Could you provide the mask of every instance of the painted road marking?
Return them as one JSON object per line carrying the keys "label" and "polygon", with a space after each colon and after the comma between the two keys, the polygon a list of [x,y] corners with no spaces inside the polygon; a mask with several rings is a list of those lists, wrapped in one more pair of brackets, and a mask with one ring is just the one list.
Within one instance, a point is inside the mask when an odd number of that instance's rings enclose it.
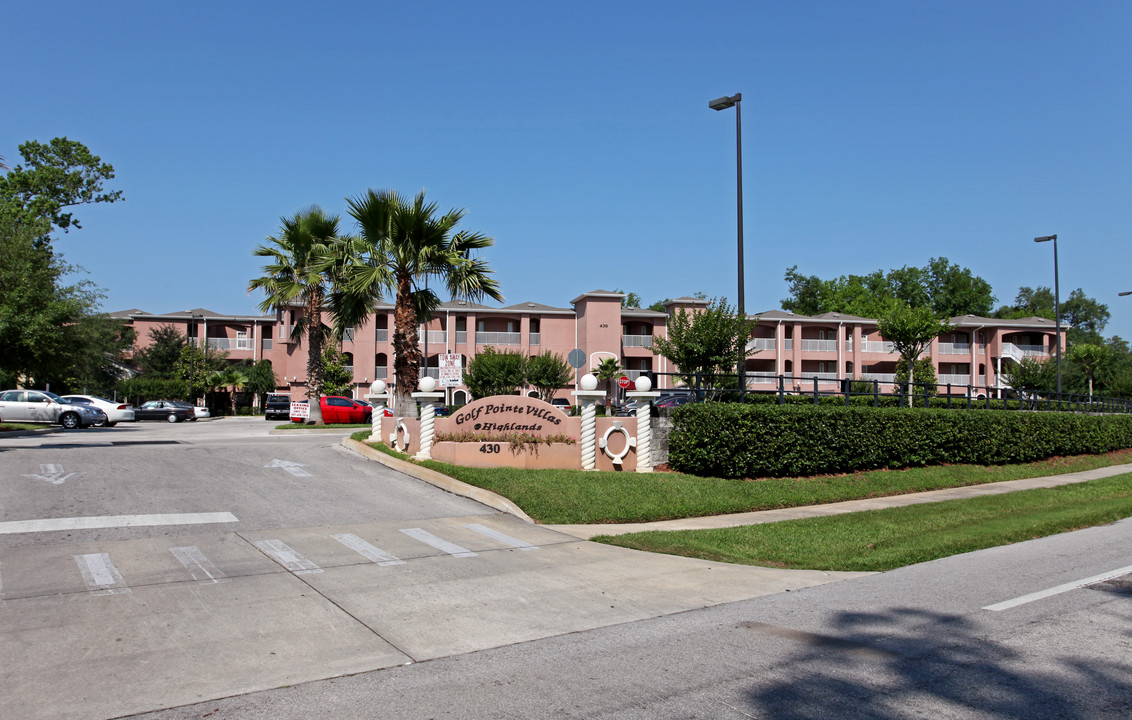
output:
{"label": "painted road marking", "polygon": [[476,553],[453,543],[444,540],[420,528],[413,528],[409,529],[400,529],[401,532],[419,541],[455,557],[475,557]]}
{"label": "painted road marking", "polygon": [[490,528],[478,523],[465,524],[467,528],[521,550],[527,551],[540,549],[538,547]]}
{"label": "painted road marking", "polygon": [[273,459],[272,462],[264,466],[266,468],[281,468],[296,477],[312,477],[311,473],[304,469],[306,465],[292,461],[286,460]]}
{"label": "painted road marking", "polygon": [[66,473],[61,465],[55,464],[40,464],[40,474],[24,474],[23,477],[42,480],[56,485],[64,483],[67,479],[82,473]]}
{"label": "painted road marking", "polygon": [[186,568],[194,580],[210,579],[215,583],[226,581],[225,574],[220,570],[195,546],[186,546],[168,548],[174,557]]}
{"label": "painted road marking", "polygon": [[324,571],[317,565],[292,549],[279,539],[255,541],[255,544],[258,548],[294,574],[299,575],[320,573]]}
{"label": "painted road marking", "polygon": [[1132,572],[1132,566],[1127,566],[1110,572],[1040,591],[1002,602],[983,607],[984,610],[1001,611],[1034,601],[1090,585],[1113,579]]}
{"label": "painted road marking", "polygon": [[330,536],[335,540],[356,552],[372,562],[384,566],[405,564],[405,561],[401,560],[395,556],[381,549],[374,546],[356,535],[348,534],[337,534]]}
{"label": "painted road marking", "polygon": [[96,596],[129,593],[130,591],[123,578],[106,553],[96,553],[74,556],[85,583],[91,594]]}
{"label": "painted road marking", "polygon": [[[3,598],[3,589],[2,572],[0,572],[0,607],[2,607],[6,604]],[[0,564],[0,570],[2,570],[2,564]]]}
{"label": "painted road marking", "polygon": [[0,534],[9,534],[54,531],[127,527],[238,522],[237,518],[229,512],[210,513],[163,514],[143,515],[129,515],[65,518],[0,522]]}

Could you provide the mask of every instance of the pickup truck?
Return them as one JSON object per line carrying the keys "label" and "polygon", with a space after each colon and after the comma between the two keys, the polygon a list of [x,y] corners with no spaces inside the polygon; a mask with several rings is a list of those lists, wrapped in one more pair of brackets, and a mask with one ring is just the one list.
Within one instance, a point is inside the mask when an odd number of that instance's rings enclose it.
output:
{"label": "pickup truck", "polygon": [[291,399],[288,394],[273,394],[267,394],[264,407],[265,415],[265,419],[270,420],[282,420],[286,421],[290,419],[290,409]]}

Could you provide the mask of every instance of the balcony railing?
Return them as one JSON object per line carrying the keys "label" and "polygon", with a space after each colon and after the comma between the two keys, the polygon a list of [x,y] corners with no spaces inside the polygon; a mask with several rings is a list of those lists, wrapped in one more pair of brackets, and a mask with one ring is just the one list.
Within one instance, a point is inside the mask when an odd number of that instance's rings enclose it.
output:
{"label": "balcony railing", "polygon": [[748,348],[760,351],[774,351],[776,348],[776,342],[775,338],[752,338],[748,343]]}
{"label": "balcony railing", "polygon": [[273,342],[271,338],[262,338],[262,351],[268,351],[272,350]]}
{"label": "balcony railing", "polygon": [[653,344],[653,335],[622,335],[622,347],[630,347],[651,348]]}
{"label": "balcony railing", "polygon": [[[427,342],[431,344],[444,345],[447,341],[447,332],[442,330],[436,331],[430,329],[427,333]],[[423,333],[420,338],[421,343],[425,342],[425,337]]]}
{"label": "balcony railing", "polygon": [[811,379],[816,378],[820,380],[839,380],[837,372],[825,372],[803,371],[799,376],[805,379]]}
{"label": "balcony railing", "polygon": [[375,379],[386,379],[388,376],[388,367],[376,367],[375,370]]}
{"label": "balcony railing", "polygon": [[939,374],[937,377],[937,383],[940,385],[952,384],[953,385],[963,385],[965,386],[971,384],[971,376],[968,372],[964,374]]}
{"label": "balcony railing", "polygon": [[970,343],[944,343],[942,342],[938,344],[939,352],[942,355],[946,354],[953,355],[969,355],[972,347]]}
{"label": "balcony railing", "polygon": [[355,333],[355,328],[348,328],[343,331],[343,342],[353,342]]}
{"label": "balcony railing", "polygon": [[456,330],[456,344],[467,344],[467,331],[462,331]]}
{"label": "balcony railing", "polygon": [[375,329],[375,341],[380,342],[388,342],[388,336],[389,332],[388,329]]}
{"label": "balcony railing", "polygon": [[891,354],[895,352],[893,343],[886,341],[862,341],[862,352],[871,353],[878,353]]}
{"label": "balcony railing", "polygon": [[419,368],[419,373],[421,377],[425,377],[426,375],[435,379],[439,379],[439,374],[440,368],[430,367],[428,368]]}
{"label": "balcony railing", "polygon": [[519,345],[521,342],[521,334],[517,332],[475,332],[476,343],[484,345]]}
{"label": "balcony railing", "polygon": [[541,345],[541,340],[540,333],[534,332],[529,333],[530,341],[530,345]]}
{"label": "balcony railing", "polygon": [[[251,341],[247,338],[207,338],[207,346],[212,349],[227,350],[251,350]],[[200,346],[200,338],[189,338],[189,343],[195,346]]]}
{"label": "balcony railing", "polygon": [[837,352],[837,340],[810,339],[801,339],[802,348],[802,352]]}
{"label": "balcony railing", "polygon": [[895,382],[895,373],[866,373],[861,373],[861,379],[868,381],[875,381],[887,383],[891,383]]}

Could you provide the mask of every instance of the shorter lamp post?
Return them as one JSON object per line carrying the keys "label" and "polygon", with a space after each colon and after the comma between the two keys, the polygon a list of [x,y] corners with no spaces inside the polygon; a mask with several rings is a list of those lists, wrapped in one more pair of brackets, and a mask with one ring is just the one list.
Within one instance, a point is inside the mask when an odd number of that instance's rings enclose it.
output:
{"label": "shorter lamp post", "polygon": [[1062,385],[1062,374],[1061,329],[1059,305],[1059,276],[1058,272],[1057,235],[1042,236],[1034,238],[1034,242],[1038,243],[1052,241],[1053,245],[1055,280],[1055,313],[1056,341],[1057,384],[1056,389],[1060,408]]}

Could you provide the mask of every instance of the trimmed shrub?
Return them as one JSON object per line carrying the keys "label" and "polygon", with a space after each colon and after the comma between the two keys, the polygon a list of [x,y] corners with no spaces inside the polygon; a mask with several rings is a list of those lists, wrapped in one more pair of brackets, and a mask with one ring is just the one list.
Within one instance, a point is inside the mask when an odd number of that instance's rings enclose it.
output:
{"label": "trimmed shrub", "polygon": [[945,464],[971,464],[990,465],[1036,461],[1056,456],[1102,453],[1132,447],[1132,415],[1098,416],[1058,413],[1008,412],[962,412],[917,408],[905,409],[825,405],[705,403],[681,406],[674,414],[674,427],[669,438],[669,463],[674,470],[702,476],[741,478],[807,476],[873,469]]}

